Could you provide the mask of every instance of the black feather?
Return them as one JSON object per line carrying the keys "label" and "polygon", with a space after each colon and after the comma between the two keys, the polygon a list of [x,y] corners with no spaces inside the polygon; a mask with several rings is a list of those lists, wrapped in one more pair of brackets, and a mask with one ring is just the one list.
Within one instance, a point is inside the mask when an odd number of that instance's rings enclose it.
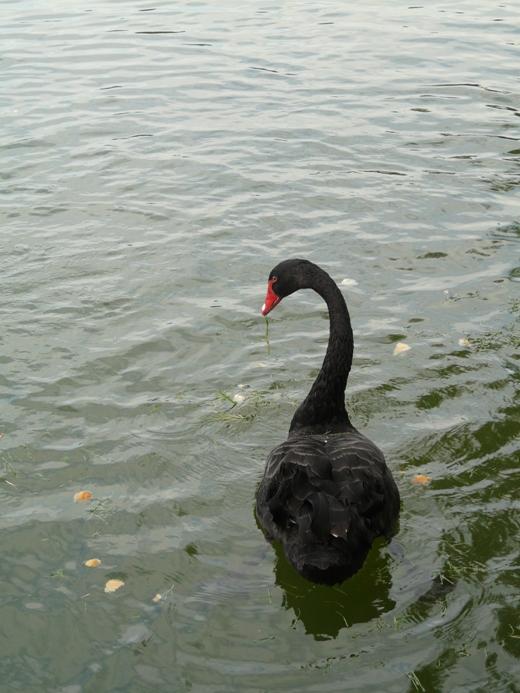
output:
{"label": "black feather", "polygon": [[291,438],[274,449],[269,456],[265,472],[257,493],[257,515],[269,538],[281,542],[289,560],[302,575],[317,582],[333,583],[344,579],[355,573],[362,564],[376,536],[392,534],[399,509],[399,493],[381,452],[370,440],[352,428],[349,432],[327,435],[309,435]]}

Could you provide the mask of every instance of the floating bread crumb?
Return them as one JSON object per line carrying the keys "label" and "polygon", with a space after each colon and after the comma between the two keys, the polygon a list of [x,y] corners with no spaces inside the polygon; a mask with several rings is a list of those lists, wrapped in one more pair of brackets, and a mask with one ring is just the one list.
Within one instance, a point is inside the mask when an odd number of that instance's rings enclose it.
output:
{"label": "floating bread crumb", "polygon": [[74,494],[74,502],[80,502],[87,501],[91,500],[93,496],[92,492],[85,490],[84,491],[80,491]]}
{"label": "floating bread crumb", "polygon": [[106,582],[104,590],[107,593],[111,593],[116,591],[125,585],[124,581],[117,579],[111,579]]}
{"label": "floating bread crumb", "polygon": [[401,353],[403,353],[410,350],[411,348],[409,345],[403,342],[397,342],[395,345],[393,352],[393,355],[397,355]]}
{"label": "floating bread crumb", "polygon": [[427,475],[423,474],[417,474],[412,478],[412,483],[416,484],[417,485],[428,485],[431,481],[431,477]]}
{"label": "floating bread crumb", "polygon": [[101,560],[97,558],[91,558],[93,559],[89,559],[84,562],[84,565],[89,568],[95,568],[100,566],[101,564]]}

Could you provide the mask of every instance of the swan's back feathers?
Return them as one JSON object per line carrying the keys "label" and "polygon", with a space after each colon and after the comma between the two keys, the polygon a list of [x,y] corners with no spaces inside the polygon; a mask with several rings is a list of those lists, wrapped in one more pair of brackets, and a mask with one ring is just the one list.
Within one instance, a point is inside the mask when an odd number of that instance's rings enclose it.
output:
{"label": "swan's back feathers", "polygon": [[294,436],[275,448],[269,456],[265,472],[257,493],[257,515],[268,537],[282,542],[287,556],[296,569],[311,580],[333,584],[350,576],[360,568],[375,537],[389,534],[393,530],[399,509],[399,493],[380,450],[369,440],[354,429],[347,432],[329,435]]}

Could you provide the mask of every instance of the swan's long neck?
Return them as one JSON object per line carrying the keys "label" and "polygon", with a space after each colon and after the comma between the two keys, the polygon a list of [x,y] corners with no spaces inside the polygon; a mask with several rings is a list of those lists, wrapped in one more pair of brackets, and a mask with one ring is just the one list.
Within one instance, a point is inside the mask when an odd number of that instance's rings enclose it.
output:
{"label": "swan's long neck", "polygon": [[317,267],[318,270],[310,286],[326,301],[329,310],[330,330],[328,346],[322,367],[306,398],[296,411],[290,426],[290,434],[338,432],[346,430],[351,427],[345,404],[345,389],[352,362],[353,350],[353,336],[349,313],[343,296],[336,284],[327,273]]}

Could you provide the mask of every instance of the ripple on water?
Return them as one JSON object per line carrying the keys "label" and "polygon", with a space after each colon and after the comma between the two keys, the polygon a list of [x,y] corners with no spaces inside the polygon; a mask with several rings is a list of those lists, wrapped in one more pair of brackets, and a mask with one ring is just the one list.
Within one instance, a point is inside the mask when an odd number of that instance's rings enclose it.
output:
{"label": "ripple on water", "polygon": [[[378,3],[377,20],[362,7],[218,3],[93,3],[38,9],[5,2],[2,230],[0,383],[6,396],[0,429],[1,575],[1,681],[8,690],[161,691],[450,691],[462,686],[514,691],[514,659],[519,653],[514,607],[517,507],[513,478],[517,467],[517,295],[518,188],[517,7],[462,0],[450,7]],[[316,296],[301,294],[286,299],[270,321],[269,344],[258,312],[270,268],[285,256],[310,256],[341,282],[352,315],[356,344],[348,401],[354,421],[384,449],[404,499],[399,531],[390,544],[377,544],[359,575],[333,590],[304,582],[264,540],[253,517],[253,494],[268,451],[285,437],[292,413],[315,375],[327,340],[326,315]],[[73,503],[74,493],[85,488],[95,494],[91,503]],[[126,582],[115,594],[103,592],[108,578]],[[432,477],[424,488],[410,483],[416,473]],[[412,349],[393,357],[398,340]],[[96,570],[83,566],[93,556],[102,561]]]}

